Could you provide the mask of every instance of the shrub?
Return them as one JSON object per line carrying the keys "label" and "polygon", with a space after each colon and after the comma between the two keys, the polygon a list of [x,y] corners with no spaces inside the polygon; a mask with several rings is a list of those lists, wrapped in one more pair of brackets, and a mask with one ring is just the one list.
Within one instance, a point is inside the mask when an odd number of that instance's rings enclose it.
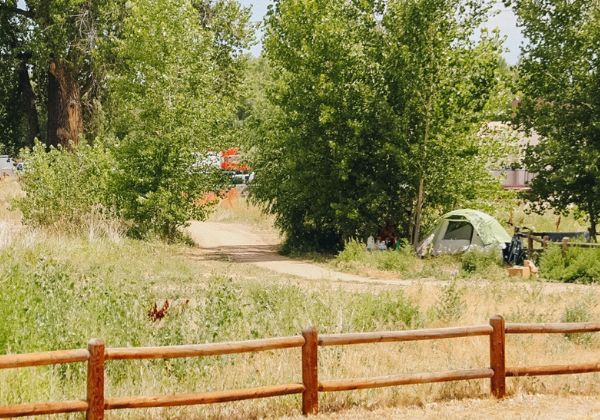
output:
{"label": "shrub", "polygon": [[335,261],[349,263],[347,262],[363,261],[367,259],[368,255],[368,251],[366,251],[366,245],[356,240],[351,240],[346,242],[344,249],[338,253]]}
{"label": "shrub", "polygon": [[335,259],[335,265],[341,268],[355,268],[359,266],[371,267],[379,270],[388,271],[392,271],[398,273],[406,273],[415,271],[418,261],[411,246],[403,246],[400,250],[374,251],[370,252],[366,250],[366,245],[356,240],[352,240],[347,242],[343,250],[338,253]]}
{"label": "shrub", "polygon": [[[591,318],[590,305],[589,301],[584,301],[576,303],[566,307],[562,318],[562,322],[588,322]],[[565,334],[565,338],[578,344],[589,344],[592,340],[594,336],[590,333],[579,333],[575,334]]]}
{"label": "shrub", "polygon": [[558,246],[550,246],[542,255],[540,259],[540,271],[542,276],[547,279],[568,282],[576,282],[591,283],[600,282],[600,249],[590,249],[571,247],[565,252]]}
{"label": "shrub", "polygon": [[501,256],[497,249],[484,250],[474,249],[463,254],[461,258],[461,268],[463,273],[472,274],[482,274],[487,272],[491,267],[498,267],[502,265]]}
{"label": "shrub", "polygon": [[[215,201],[204,200],[206,192],[219,189],[226,183],[222,171],[193,168],[194,157],[191,151],[182,147],[169,151],[163,149],[176,146],[161,139],[137,142],[131,138],[118,142],[114,140],[98,140],[92,145],[82,144],[73,150],[51,147],[48,152],[40,142],[30,151],[25,150],[22,157],[27,163],[27,169],[21,177],[21,183],[26,196],[15,201],[17,209],[22,210],[24,222],[34,226],[50,227],[60,231],[93,233],[102,232],[110,236],[117,230],[126,230],[131,236],[142,238],[157,236],[163,239],[179,239],[181,235],[178,229],[192,219],[205,220]],[[169,158],[161,157],[161,153]]]}
{"label": "shrub", "polygon": [[352,303],[355,313],[352,323],[358,330],[367,331],[371,331],[378,328],[415,328],[420,326],[422,319],[418,306],[408,298],[405,295],[402,291],[396,291],[392,292],[385,292],[378,295],[368,294],[360,294],[354,299]]}
{"label": "shrub", "polygon": [[52,147],[46,152],[44,145],[38,142],[32,150],[24,150],[22,156],[28,167],[21,177],[21,183],[26,196],[15,201],[15,205],[23,214],[24,222],[36,226],[45,226],[67,231],[78,230],[88,225],[91,214],[95,214],[96,219],[114,218],[114,209],[111,204],[111,194],[109,190],[109,179],[113,165],[113,158],[108,148],[101,141],[91,145],[82,144],[72,152]]}
{"label": "shrub", "polygon": [[449,321],[458,320],[463,314],[465,309],[464,288],[458,286],[455,280],[442,288],[435,310],[437,317],[442,320]]}

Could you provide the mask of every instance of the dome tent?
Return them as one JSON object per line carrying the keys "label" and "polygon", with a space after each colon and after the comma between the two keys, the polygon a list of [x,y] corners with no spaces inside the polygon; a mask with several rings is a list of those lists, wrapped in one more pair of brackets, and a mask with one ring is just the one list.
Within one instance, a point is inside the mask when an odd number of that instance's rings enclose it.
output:
{"label": "dome tent", "polygon": [[511,242],[511,237],[495,218],[480,211],[469,209],[460,209],[445,214],[436,222],[433,229],[417,247],[417,254],[421,256],[460,253],[476,247],[484,249],[505,244]]}

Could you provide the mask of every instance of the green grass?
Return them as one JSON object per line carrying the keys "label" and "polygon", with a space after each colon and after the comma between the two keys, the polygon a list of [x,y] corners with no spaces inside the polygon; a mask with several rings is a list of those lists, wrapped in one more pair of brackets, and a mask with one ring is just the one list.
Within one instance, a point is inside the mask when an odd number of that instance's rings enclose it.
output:
{"label": "green grass", "polygon": [[[91,337],[103,338],[109,347],[170,345],[237,340],[298,334],[307,325],[316,325],[321,333],[329,333],[480,324],[496,313],[504,314],[509,322],[591,321],[600,319],[600,291],[593,287],[546,294],[536,282],[527,287],[501,279],[492,283],[461,282],[462,278],[476,276],[490,277],[497,269],[494,259],[486,255],[450,256],[421,260],[408,251],[367,253],[360,244],[353,244],[332,263],[353,270],[379,270],[394,275],[431,277],[454,280],[445,284],[419,284],[401,289],[367,284],[335,284],[287,277],[250,265],[209,260],[193,248],[125,239],[117,235],[89,234],[78,236],[16,228],[0,244],[0,353],[15,353],[85,347]],[[132,396],[233,389],[301,381],[300,351],[293,349],[252,354],[184,359],[107,362],[107,397]],[[324,348],[319,352],[321,377],[330,379],[387,375],[401,371],[414,372],[487,366],[488,344],[485,339],[472,338],[411,343]],[[85,364],[0,370],[0,404],[79,399],[85,396]],[[487,384],[480,380],[466,383],[438,384],[321,395],[321,409],[326,412],[359,406],[381,407],[487,395]],[[558,358],[572,363],[597,359],[597,336],[542,335],[534,337],[511,337],[507,365],[552,364]],[[298,414],[299,397],[278,398],[198,407],[113,412],[115,418],[257,418]],[[538,379],[516,379],[509,381],[509,392],[529,392],[593,394],[600,392],[597,374]],[[172,306],[162,320],[154,322],[146,314],[155,302],[160,306],[168,298]]]}
{"label": "green grass", "polygon": [[[0,251],[0,354],[86,347],[88,338],[101,337],[109,347],[170,345],[237,340],[298,334],[307,325],[316,325],[321,333],[329,333],[479,324],[495,313],[506,314],[508,320],[548,322],[564,320],[599,319],[598,308],[593,304],[600,296],[594,288],[584,309],[577,307],[584,294],[576,292],[547,295],[535,290],[526,291],[507,281],[480,286],[461,284],[460,278],[441,287],[390,289],[365,285],[345,290],[329,283],[317,284],[269,274],[251,266],[204,260],[190,248],[129,240],[87,239],[25,231]],[[242,388],[300,381],[300,352],[293,349],[277,352],[183,359],[107,362],[107,396],[151,395]],[[393,374],[401,366],[403,371],[424,371],[483,366],[487,364],[487,342],[467,339],[449,343],[445,341],[323,349],[319,352],[322,378],[339,378]],[[63,366],[0,370],[0,404],[84,398],[85,390],[85,365],[77,364]],[[322,395],[323,411],[337,410],[358,405],[414,404],[424,400],[486,395],[485,384],[444,384]],[[114,414],[119,418],[256,417],[297,414],[299,407],[297,396],[269,400],[176,409],[123,411]],[[511,340],[511,346],[532,349],[530,361],[519,350],[510,351],[511,364],[549,363],[556,356],[570,359],[583,350],[582,358],[588,358],[598,340],[544,337]],[[596,392],[593,375],[586,381],[564,377],[548,387],[537,382],[518,382],[519,390],[557,392],[567,386],[574,392]],[[155,302],[160,306],[166,298],[173,303],[163,320],[154,322],[146,314]]]}
{"label": "green grass", "polygon": [[482,251],[474,250],[460,255],[446,255],[422,259],[416,256],[409,245],[399,250],[375,251],[370,252],[366,250],[366,246],[358,241],[349,241],[344,249],[330,261],[330,265],[341,270],[364,275],[385,276],[390,275],[402,278],[433,278],[441,280],[450,280],[456,278],[475,278],[498,279],[506,277],[500,253],[496,251]]}

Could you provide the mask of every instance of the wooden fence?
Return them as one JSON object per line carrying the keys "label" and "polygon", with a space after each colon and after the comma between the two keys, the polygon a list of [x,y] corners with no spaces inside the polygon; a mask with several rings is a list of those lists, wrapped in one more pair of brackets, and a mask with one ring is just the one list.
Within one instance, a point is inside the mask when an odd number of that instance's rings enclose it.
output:
{"label": "wooden fence", "polygon": [[[546,249],[549,244],[553,243],[550,239],[550,237],[546,235],[541,236],[535,233],[523,233],[521,237],[527,238],[527,246],[530,256],[534,252],[538,251],[542,251]],[[595,248],[600,249],[600,243],[584,242],[573,242],[569,237],[565,237],[561,239],[560,245],[565,252],[569,247],[588,248]],[[535,249],[534,245],[536,242],[540,244],[541,248]]]}
{"label": "wooden fence", "polygon": [[[103,341],[96,339],[90,340],[87,349],[57,351],[0,356],[0,369],[82,362],[87,362],[87,400],[79,400],[0,406],[0,417],[8,417],[77,412],[86,412],[88,419],[103,419],[105,410],[132,408],[164,407],[215,403],[298,394],[302,394],[302,412],[306,415],[318,413],[318,392],[333,392],[413,384],[481,379],[490,379],[492,396],[503,398],[506,392],[506,377],[570,374],[600,371],[600,363],[518,367],[505,367],[505,334],[569,333],[600,332],[600,323],[572,323],[542,324],[506,323],[501,316],[493,316],[488,325],[384,332],[333,334],[319,335],[315,328],[307,328],[301,335],[286,337],[223,343],[158,347],[122,348],[105,348]],[[105,362],[113,360],[158,359],[209,356],[283,349],[302,348],[302,382],[246,389],[160,396],[106,397],[104,388]],[[477,369],[456,370],[402,374],[378,377],[319,381],[318,368],[318,347],[458,338],[488,335],[490,353],[489,366]]]}

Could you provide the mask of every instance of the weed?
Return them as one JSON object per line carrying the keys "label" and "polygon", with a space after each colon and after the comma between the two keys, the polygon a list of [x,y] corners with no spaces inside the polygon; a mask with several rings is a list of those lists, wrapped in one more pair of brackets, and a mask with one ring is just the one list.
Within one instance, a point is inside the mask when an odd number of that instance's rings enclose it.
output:
{"label": "weed", "polygon": [[502,266],[501,259],[498,249],[482,250],[475,249],[464,253],[461,258],[461,269],[463,273],[468,275],[473,274],[482,274],[488,272],[490,269]]}
{"label": "weed", "polygon": [[456,321],[463,315],[466,305],[464,298],[464,288],[458,286],[456,279],[447,285],[441,288],[441,292],[437,304],[435,308],[435,312],[438,318],[445,321]]}
{"label": "weed", "polygon": [[[562,322],[587,322],[591,320],[591,314],[590,310],[591,302],[588,300],[584,300],[570,305],[565,308],[562,319]],[[565,334],[565,337],[569,340],[577,344],[591,344],[594,335],[590,333],[578,333],[576,334]]]}

